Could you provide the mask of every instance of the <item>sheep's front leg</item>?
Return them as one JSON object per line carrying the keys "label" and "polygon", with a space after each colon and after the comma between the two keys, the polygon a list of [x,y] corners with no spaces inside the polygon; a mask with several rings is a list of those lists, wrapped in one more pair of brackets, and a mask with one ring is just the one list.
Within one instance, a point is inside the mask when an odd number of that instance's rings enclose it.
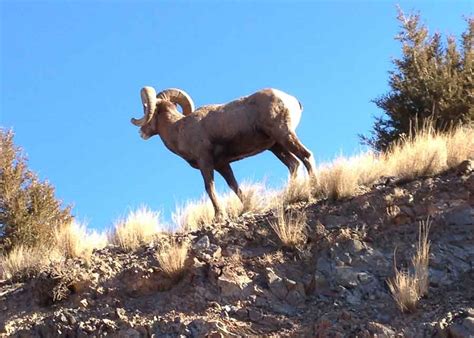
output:
{"label": "sheep's front leg", "polygon": [[204,164],[200,164],[200,170],[203,177],[206,191],[210,198],[214,208],[215,214],[215,219],[219,220],[223,218],[223,214],[220,206],[215,192],[214,179],[214,171],[212,166]]}

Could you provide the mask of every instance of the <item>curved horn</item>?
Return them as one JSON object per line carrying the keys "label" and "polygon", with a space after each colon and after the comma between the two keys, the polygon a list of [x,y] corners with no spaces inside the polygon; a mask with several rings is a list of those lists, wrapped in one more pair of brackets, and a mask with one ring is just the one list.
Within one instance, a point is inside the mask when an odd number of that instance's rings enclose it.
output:
{"label": "curved horn", "polygon": [[164,90],[156,95],[156,99],[164,99],[178,104],[182,107],[183,113],[186,116],[192,113],[195,109],[193,101],[187,93],[180,89],[174,88]]}
{"label": "curved horn", "polygon": [[142,88],[140,93],[143,106],[144,110],[144,116],[139,119],[132,118],[131,123],[137,126],[142,126],[150,121],[153,116],[157,100],[155,99],[156,93],[155,88],[146,86]]}

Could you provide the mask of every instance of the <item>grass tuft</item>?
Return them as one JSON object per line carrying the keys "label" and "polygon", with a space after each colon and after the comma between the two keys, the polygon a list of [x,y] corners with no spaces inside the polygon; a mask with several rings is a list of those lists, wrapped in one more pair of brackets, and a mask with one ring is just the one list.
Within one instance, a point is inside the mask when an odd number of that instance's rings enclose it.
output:
{"label": "grass tuft", "polygon": [[357,172],[352,168],[350,164],[353,161],[342,158],[337,159],[329,166],[323,167],[319,169],[314,180],[312,181],[313,185],[312,190],[314,195],[320,198],[338,199],[341,198],[354,195],[358,187],[358,179]]}
{"label": "grass tuft", "polygon": [[386,170],[394,176],[405,179],[413,179],[417,177],[424,176],[434,175],[441,172],[447,168],[447,136],[436,132],[430,128],[421,131],[414,137],[409,136],[396,143],[386,155]]}
{"label": "grass tuft", "polygon": [[421,297],[427,295],[428,291],[429,283],[429,255],[431,243],[428,239],[429,232],[431,227],[431,222],[429,218],[425,221],[421,221],[419,227],[419,238],[415,254],[412,259],[412,263],[414,270],[414,276],[417,281],[418,287],[418,292]]}
{"label": "grass tuft", "polygon": [[207,198],[207,196],[203,196],[202,198],[196,201],[187,201],[184,206],[178,206],[172,215],[172,218],[179,231],[185,232],[194,231],[200,228],[204,225],[213,223],[214,215],[214,211],[213,207],[211,203]]}
{"label": "grass tuft", "polygon": [[387,281],[390,290],[395,301],[402,312],[413,312],[416,308],[418,302],[420,298],[420,294],[418,292],[418,284],[416,279],[406,271],[395,269],[395,275],[393,279]]}
{"label": "grass tuft", "polygon": [[106,235],[88,231],[85,225],[74,221],[54,232],[57,245],[57,249],[67,258],[81,257],[87,260],[90,259],[93,250],[102,248],[107,245],[107,240]]}
{"label": "grass tuft", "polygon": [[157,252],[155,256],[163,272],[170,278],[174,280],[179,280],[183,276],[185,269],[185,265],[189,248],[188,244],[178,243],[175,241],[170,242],[172,243],[166,245],[161,249]]}
{"label": "grass tuft", "polygon": [[311,198],[311,189],[310,180],[302,175],[299,175],[295,177],[290,177],[286,185],[281,192],[277,197],[278,201],[275,203],[282,203],[286,206],[292,204],[300,202],[308,202]]}
{"label": "grass tuft", "polygon": [[141,245],[151,243],[159,231],[163,230],[159,220],[160,214],[159,212],[155,212],[146,207],[142,207],[134,211],[130,212],[125,220],[120,220],[116,223],[113,231],[110,237],[112,243],[116,244],[126,251],[133,251],[140,247]]}
{"label": "grass tuft", "polygon": [[58,262],[62,260],[62,256],[61,253],[53,249],[46,249],[42,247],[29,247],[20,245],[13,248],[8,254],[0,256],[0,271],[3,270],[3,278],[8,279],[14,278],[23,279],[32,277],[44,267],[53,262]]}
{"label": "grass tuft", "polygon": [[415,310],[419,300],[422,297],[428,293],[429,279],[429,259],[430,243],[428,240],[428,236],[431,225],[430,219],[420,222],[419,229],[419,236],[418,243],[415,254],[412,258],[412,263],[414,272],[412,275],[407,271],[397,269],[395,263],[395,275],[393,279],[389,279],[387,283],[394,299],[399,308],[403,312],[412,312]]}
{"label": "grass tuft", "polygon": [[[225,211],[226,217],[229,219],[234,220],[246,213],[258,213],[269,209],[271,202],[270,194],[265,188],[264,184],[250,183],[244,183],[241,187],[243,198],[243,202],[241,202],[237,195],[231,190],[227,194],[218,197],[222,207]],[[214,210],[212,204],[207,197],[207,195],[203,195],[199,200],[186,202],[184,206],[178,206],[172,216],[172,218],[177,228],[181,231],[193,231],[198,229],[205,225],[213,224],[214,218]]]}
{"label": "grass tuft", "polygon": [[307,236],[306,231],[307,226],[306,221],[306,215],[304,211],[294,210],[285,211],[284,205],[280,204],[276,210],[276,219],[270,222],[270,224],[284,246],[290,248],[298,248],[302,246],[306,243]]}
{"label": "grass tuft", "polygon": [[451,131],[445,136],[446,140],[447,156],[447,166],[451,168],[455,167],[465,160],[474,158],[474,128],[464,127],[459,127]]}

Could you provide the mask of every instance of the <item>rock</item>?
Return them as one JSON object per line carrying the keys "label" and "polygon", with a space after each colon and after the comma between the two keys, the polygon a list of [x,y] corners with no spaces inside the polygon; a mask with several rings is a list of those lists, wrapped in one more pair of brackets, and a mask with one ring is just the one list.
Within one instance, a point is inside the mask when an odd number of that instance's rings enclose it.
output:
{"label": "rock", "polygon": [[345,265],[350,265],[352,263],[352,259],[349,253],[350,252],[346,252],[342,254],[339,258],[341,262]]}
{"label": "rock", "polygon": [[468,205],[464,205],[455,208],[451,210],[443,215],[445,221],[447,225],[474,225],[474,209]]}
{"label": "rock", "polygon": [[395,332],[390,328],[382,324],[375,322],[369,322],[367,325],[367,329],[373,334],[378,336],[376,337],[393,337],[395,336]]}
{"label": "rock", "polygon": [[210,241],[208,236],[206,235],[202,237],[192,246],[193,250],[197,251],[201,251],[206,249],[209,248],[210,244]]}
{"label": "rock", "polygon": [[141,336],[139,332],[136,330],[132,328],[127,328],[129,329],[123,329],[118,332],[117,337],[120,338],[138,338]]}
{"label": "rock", "polygon": [[314,287],[317,289],[327,288],[329,285],[329,283],[325,275],[319,271],[316,271],[313,276],[314,284],[315,282]]}
{"label": "rock", "polygon": [[285,299],[289,304],[296,307],[304,303],[306,298],[304,291],[302,292],[299,290],[294,289],[289,291]]}
{"label": "rock", "polygon": [[357,272],[351,267],[336,267],[336,271],[335,278],[337,283],[345,287],[352,288],[357,286],[359,281],[358,276],[358,272]]}
{"label": "rock", "polygon": [[457,173],[463,175],[464,175],[468,174],[474,170],[474,161],[469,159],[460,163],[456,169]]}
{"label": "rock", "polygon": [[352,305],[360,305],[361,301],[361,296],[359,292],[353,291],[355,292],[348,292],[345,297],[347,302]]}
{"label": "rock", "polygon": [[214,298],[214,294],[207,288],[200,286],[196,286],[195,288],[195,292],[198,298],[208,300],[210,300]]}
{"label": "rock", "polygon": [[349,220],[348,218],[344,216],[334,215],[329,215],[325,217],[325,220],[324,224],[327,230],[328,229],[338,228],[340,227],[347,224]]}
{"label": "rock", "polygon": [[258,322],[262,320],[263,316],[261,312],[252,308],[251,307],[248,311],[248,316],[250,320],[254,322]]}
{"label": "rock", "polygon": [[75,325],[77,323],[77,319],[76,318],[72,313],[66,312],[65,315],[67,318],[69,324],[71,325]]}
{"label": "rock", "polygon": [[291,290],[296,288],[297,284],[296,282],[288,278],[284,277],[283,280],[285,285],[288,290]]}
{"label": "rock", "polygon": [[[474,331],[465,326],[463,320],[463,323],[454,324],[449,327],[447,331],[449,336],[449,337],[456,338],[472,338],[474,335]],[[467,324],[470,325],[470,323]]]}
{"label": "rock", "polygon": [[107,319],[102,319],[102,323],[103,323],[106,330],[112,332],[116,330],[117,330],[118,326],[114,321]]}
{"label": "rock", "polygon": [[59,316],[60,321],[64,323],[68,323],[67,317],[66,317],[64,313],[61,313]]}
{"label": "rock", "polygon": [[451,284],[453,282],[452,281],[448,276],[446,272],[438,270],[433,268],[429,268],[429,282],[431,286],[437,287]]}
{"label": "rock", "polygon": [[278,298],[282,300],[284,300],[288,294],[288,290],[286,286],[285,281],[280,277],[270,268],[266,268],[267,277],[267,281],[270,289],[273,294]]}
{"label": "rock", "polygon": [[127,321],[126,320],[128,319],[126,314],[126,310],[123,308],[118,307],[115,312],[116,312],[117,317],[121,320]]}
{"label": "rock", "polygon": [[90,286],[92,282],[91,278],[88,273],[83,273],[78,276],[77,280],[75,280],[71,283],[70,288],[76,293],[81,293],[86,291]]}
{"label": "rock", "polygon": [[323,273],[323,274],[328,276],[332,274],[334,269],[333,261],[324,255],[324,256],[319,257],[316,264],[316,269],[319,273]]}
{"label": "rock", "polygon": [[462,324],[470,334],[474,335],[474,317],[468,317],[463,320]]}
{"label": "rock", "polygon": [[248,310],[245,308],[239,308],[236,310],[231,312],[232,316],[240,320],[247,320],[248,316]]}
{"label": "rock", "polygon": [[215,244],[210,243],[209,237],[206,235],[201,238],[194,244],[192,248],[195,253],[196,257],[208,263],[212,261],[221,257],[222,251],[221,247]]}
{"label": "rock", "polygon": [[359,240],[355,239],[351,239],[353,240],[348,241],[348,243],[346,244],[348,252],[352,255],[354,255],[365,249],[365,246],[363,242]]}
{"label": "rock", "polygon": [[246,276],[241,276],[231,275],[224,272],[217,280],[217,284],[220,289],[222,296],[225,297],[241,298],[245,297],[247,292],[242,292],[249,289],[249,284],[251,283],[251,279]]}
{"label": "rock", "polygon": [[359,272],[361,273],[357,273],[357,278],[361,283],[362,284],[368,284],[373,280],[373,276],[369,274],[366,272]]}
{"label": "rock", "polygon": [[235,245],[229,244],[231,245],[227,245],[225,249],[225,255],[231,257],[229,256],[240,255],[241,251],[241,247],[237,245]]}

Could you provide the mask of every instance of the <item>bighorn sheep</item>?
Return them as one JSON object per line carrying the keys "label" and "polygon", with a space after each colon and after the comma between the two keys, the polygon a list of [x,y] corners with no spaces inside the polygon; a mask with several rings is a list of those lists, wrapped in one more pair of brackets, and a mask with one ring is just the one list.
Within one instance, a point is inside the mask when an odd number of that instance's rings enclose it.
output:
{"label": "bighorn sheep", "polygon": [[[167,148],[187,161],[192,167],[200,170],[204,180],[206,190],[213,204],[216,219],[223,215],[214,190],[214,170],[220,173],[230,187],[242,201],[242,194],[229,163],[269,150],[274,153],[288,168],[291,174],[295,174],[299,165],[298,159],[302,161],[310,175],[313,174],[312,154],[297,138],[295,131],[301,116],[302,106],[296,98],[276,89],[263,89],[251,95],[237,99],[226,104],[207,105],[194,110],[194,103],[188,94],[179,89],[167,89],[157,94],[152,87],[145,87],[140,91],[145,116],[139,119],[132,118],[131,122],[140,128],[140,135],[145,140],[155,135],[159,135]],[[183,114],[178,111],[176,104],[181,106]]]}

